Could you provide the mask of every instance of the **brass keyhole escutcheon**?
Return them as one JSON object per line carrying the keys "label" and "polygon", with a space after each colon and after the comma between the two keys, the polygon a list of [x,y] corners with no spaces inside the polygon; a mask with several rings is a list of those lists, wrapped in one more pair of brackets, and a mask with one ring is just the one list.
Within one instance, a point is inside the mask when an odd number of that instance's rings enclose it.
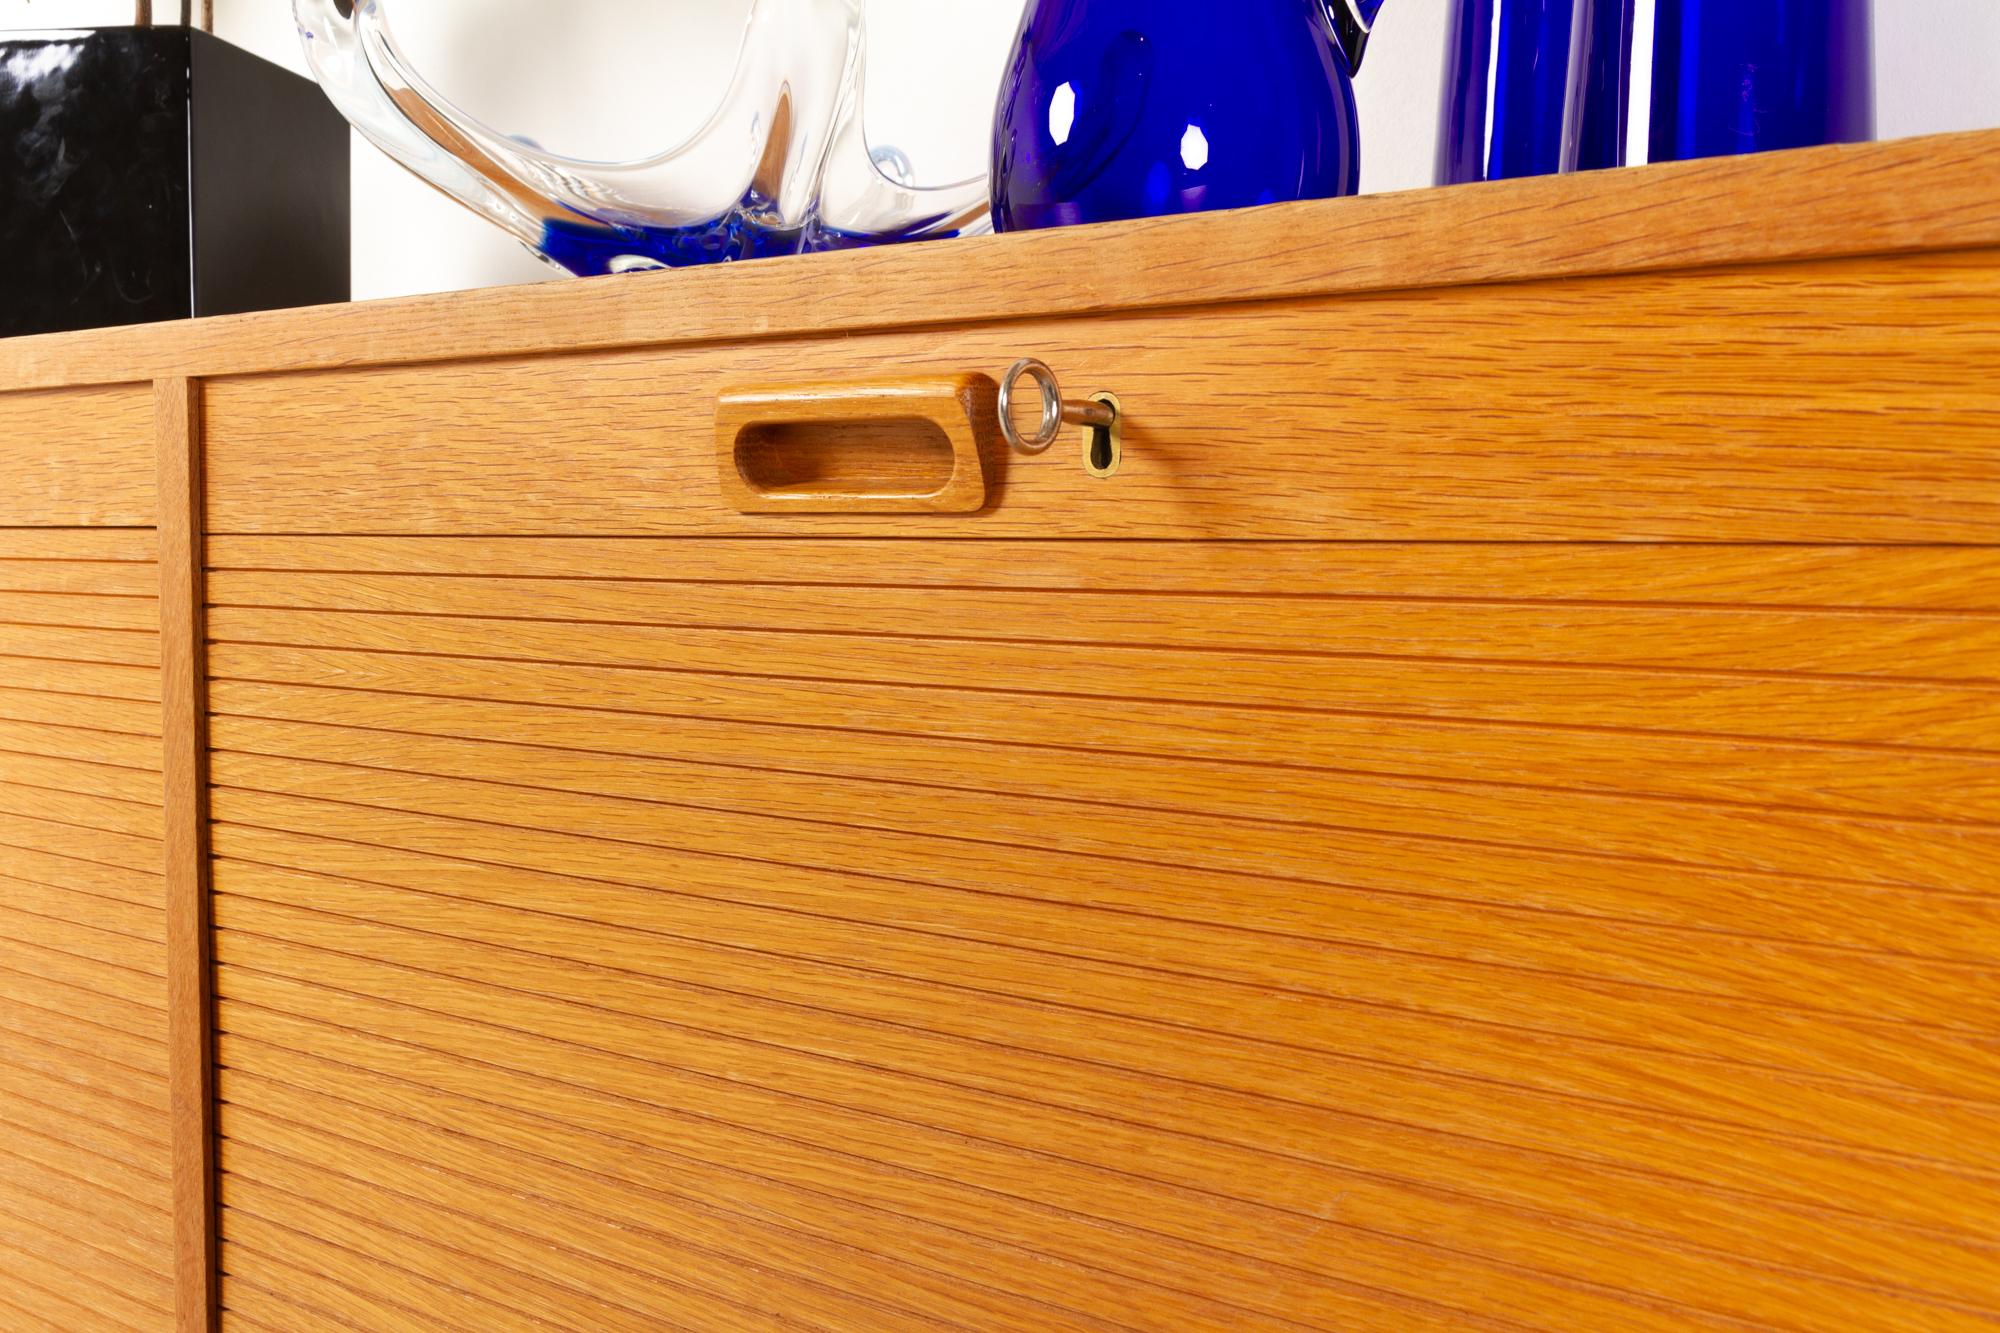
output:
{"label": "brass keyhole escutcheon", "polygon": [[1099,392],[1088,395],[1088,401],[1108,407],[1111,411],[1110,424],[1087,424],[1082,427],[1082,453],[1085,470],[1092,478],[1109,479],[1117,473],[1122,462],[1122,432],[1123,416],[1120,402],[1116,395],[1109,392]]}

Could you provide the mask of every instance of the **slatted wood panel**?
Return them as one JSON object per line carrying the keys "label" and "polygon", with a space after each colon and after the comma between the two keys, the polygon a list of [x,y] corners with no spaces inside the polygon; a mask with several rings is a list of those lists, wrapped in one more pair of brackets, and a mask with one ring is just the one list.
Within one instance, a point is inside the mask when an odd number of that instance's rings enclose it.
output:
{"label": "slatted wood panel", "polygon": [[157,552],[152,530],[0,529],[0,1328],[151,1331],[168,1325],[173,1308],[168,1137]]}
{"label": "slatted wood panel", "polygon": [[209,578],[225,1305],[245,1327],[835,1329],[1971,1328],[2000,1316],[2000,976],[2000,551],[1960,548],[793,540],[215,537]]}

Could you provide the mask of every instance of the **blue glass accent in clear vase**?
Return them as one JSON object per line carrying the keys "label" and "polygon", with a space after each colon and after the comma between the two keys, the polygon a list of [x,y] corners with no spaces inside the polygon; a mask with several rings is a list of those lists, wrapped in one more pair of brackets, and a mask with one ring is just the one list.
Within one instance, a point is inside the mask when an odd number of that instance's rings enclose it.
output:
{"label": "blue glass accent in clear vase", "polygon": [[1872,0],[1658,0],[1650,132],[1651,161],[1677,160],[1872,139],[1874,132]]}
{"label": "blue glass accent in clear vase", "polygon": [[[727,90],[700,130],[653,153],[614,161],[589,160],[544,149],[530,134],[506,132],[465,110],[424,79],[390,23],[389,13],[419,12],[419,0],[292,0],[307,62],[340,112],[380,150],[569,273],[591,275],[954,236],[985,229],[988,189],[984,175],[939,187],[919,185],[912,164],[869,144],[861,114],[866,48],[861,0],[740,0],[746,17]],[[607,21],[623,0],[478,15],[478,40],[531,52],[549,23],[577,22],[577,10]],[[560,87],[565,71],[551,67],[539,76]]]}
{"label": "blue glass accent in clear vase", "polygon": [[1354,193],[1359,175],[1358,127],[1350,79],[1379,0],[1030,0],[996,109],[991,209],[997,230],[1016,230],[1228,208]]}

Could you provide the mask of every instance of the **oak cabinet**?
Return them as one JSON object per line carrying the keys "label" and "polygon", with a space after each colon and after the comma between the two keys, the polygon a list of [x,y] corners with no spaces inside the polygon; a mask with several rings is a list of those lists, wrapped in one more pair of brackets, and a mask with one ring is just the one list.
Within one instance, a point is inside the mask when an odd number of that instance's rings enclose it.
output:
{"label": "oak cabinet", "polygon": [[[2000,1309],[1996,1021],[2000,1021],[2000,169],[1990,134],[766,264],[0,346],[0,417],[32,442],[0,484],[0,985],[0,1121],[23,1146],[0,1190],[70,1208],[0,1236],[23,1320],[75,1307],[108,1327],[205,1327],[842,1329],[1980,1327]],[[919,463],[922,431],[814,419],[762,437],[778,466],[849,501],[794,513],[743,504],[716,408],[731,392],[989,376],[1023,354],[1124,405],[1122,464],[1092,477],[1073,446],[1010,457],[972,390],[966,439]],[[986,502],[960,514],[882,503],[970,467]],[[156,1032],[174,977],[187,1043]],[[74,422],[111,443],[65,456]]]}

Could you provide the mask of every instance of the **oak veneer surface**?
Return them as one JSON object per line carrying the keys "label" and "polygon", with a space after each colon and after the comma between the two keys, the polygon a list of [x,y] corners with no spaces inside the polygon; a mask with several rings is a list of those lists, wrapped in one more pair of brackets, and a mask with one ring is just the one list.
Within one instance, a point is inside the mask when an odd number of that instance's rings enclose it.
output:
{"label": "oak veneer surface", "polygon": [[[1424,293],[851,339],[213,381],[209,387],[208,633],[225,1305],[373,1327],[1215,1329],[1986,1327],[2000,1312],[2000,1124],[1993,1035],[2000,1018],[2000,551],[1985,545],[2000,494],[2000,398],[1959,351],[1992,327],[1994,261],[1972,255]],[[743,515],[720,502],[706,394],[796,365],[802,378],[998,362],[1010,348],[1048,353],[1072,385],[1118,389],[1129,410],[1125,472],[1094,482],[1066,452],[998,463],[1000,499],[970,516]],[[1372,384],[1327,371],[1348,341],[1393,352]],[[1913,311],[1950,310],[1953,338],[1911,336]]]}
{"label": "oak veneer surface", "polygon": [[[17,528],[7,521],[46,517],[53,497],[88,508],[102,492],[47,486],[17,470],[0,480],[0,759],[0,1329],[152,1330],[167,1326],[173,1309],[168,1138],[158,583],[154,532],[146,529]],[[150,487],[136,482],[111,488],[145,500],[127,507],[150,515]],[[0,398],[0,420],[26,421],[17,399]],[[150,434],[135,462],[150,469]],[[121,476],[113,457],[96,480]],[[15,459],[36,457],[35,437]]]}
{"label": "oak veneer surface", "polygon": [[155,521],[152,395],[147,385],[121,385],[0,394],[0,435],[8,444],[0,453],[0,527],[113,528],[151,527]]}
{"label": "oak veneer surface", "polygon": [[[210,529],[219,533],[272,531],[473,534],[786,535],[801,518],[737,512],[721,492],[712,448],[717,395],[730,386],[859,382],[893,371],[916,377],[1003,367],[1029,352],[1049,361],[1073,396],[1110,388],[1127,403],[1125,462],[1114,482],[1088,477],[1069,438],[1042,461],[1010,458],[992,431],[985,445],[990,506],[958,524],[953,536],[1044,538],[1986,542],[2000,526],[2000,469],[1988,372],[2000,359],[2000,250],[1960,254],[1547,281],[727,345],[223,379],[208,385]],[[893,535],[909,531],[907,516],[813,516],[814,534]],[[1918,312],[1937,336],[1911,336]]]}

